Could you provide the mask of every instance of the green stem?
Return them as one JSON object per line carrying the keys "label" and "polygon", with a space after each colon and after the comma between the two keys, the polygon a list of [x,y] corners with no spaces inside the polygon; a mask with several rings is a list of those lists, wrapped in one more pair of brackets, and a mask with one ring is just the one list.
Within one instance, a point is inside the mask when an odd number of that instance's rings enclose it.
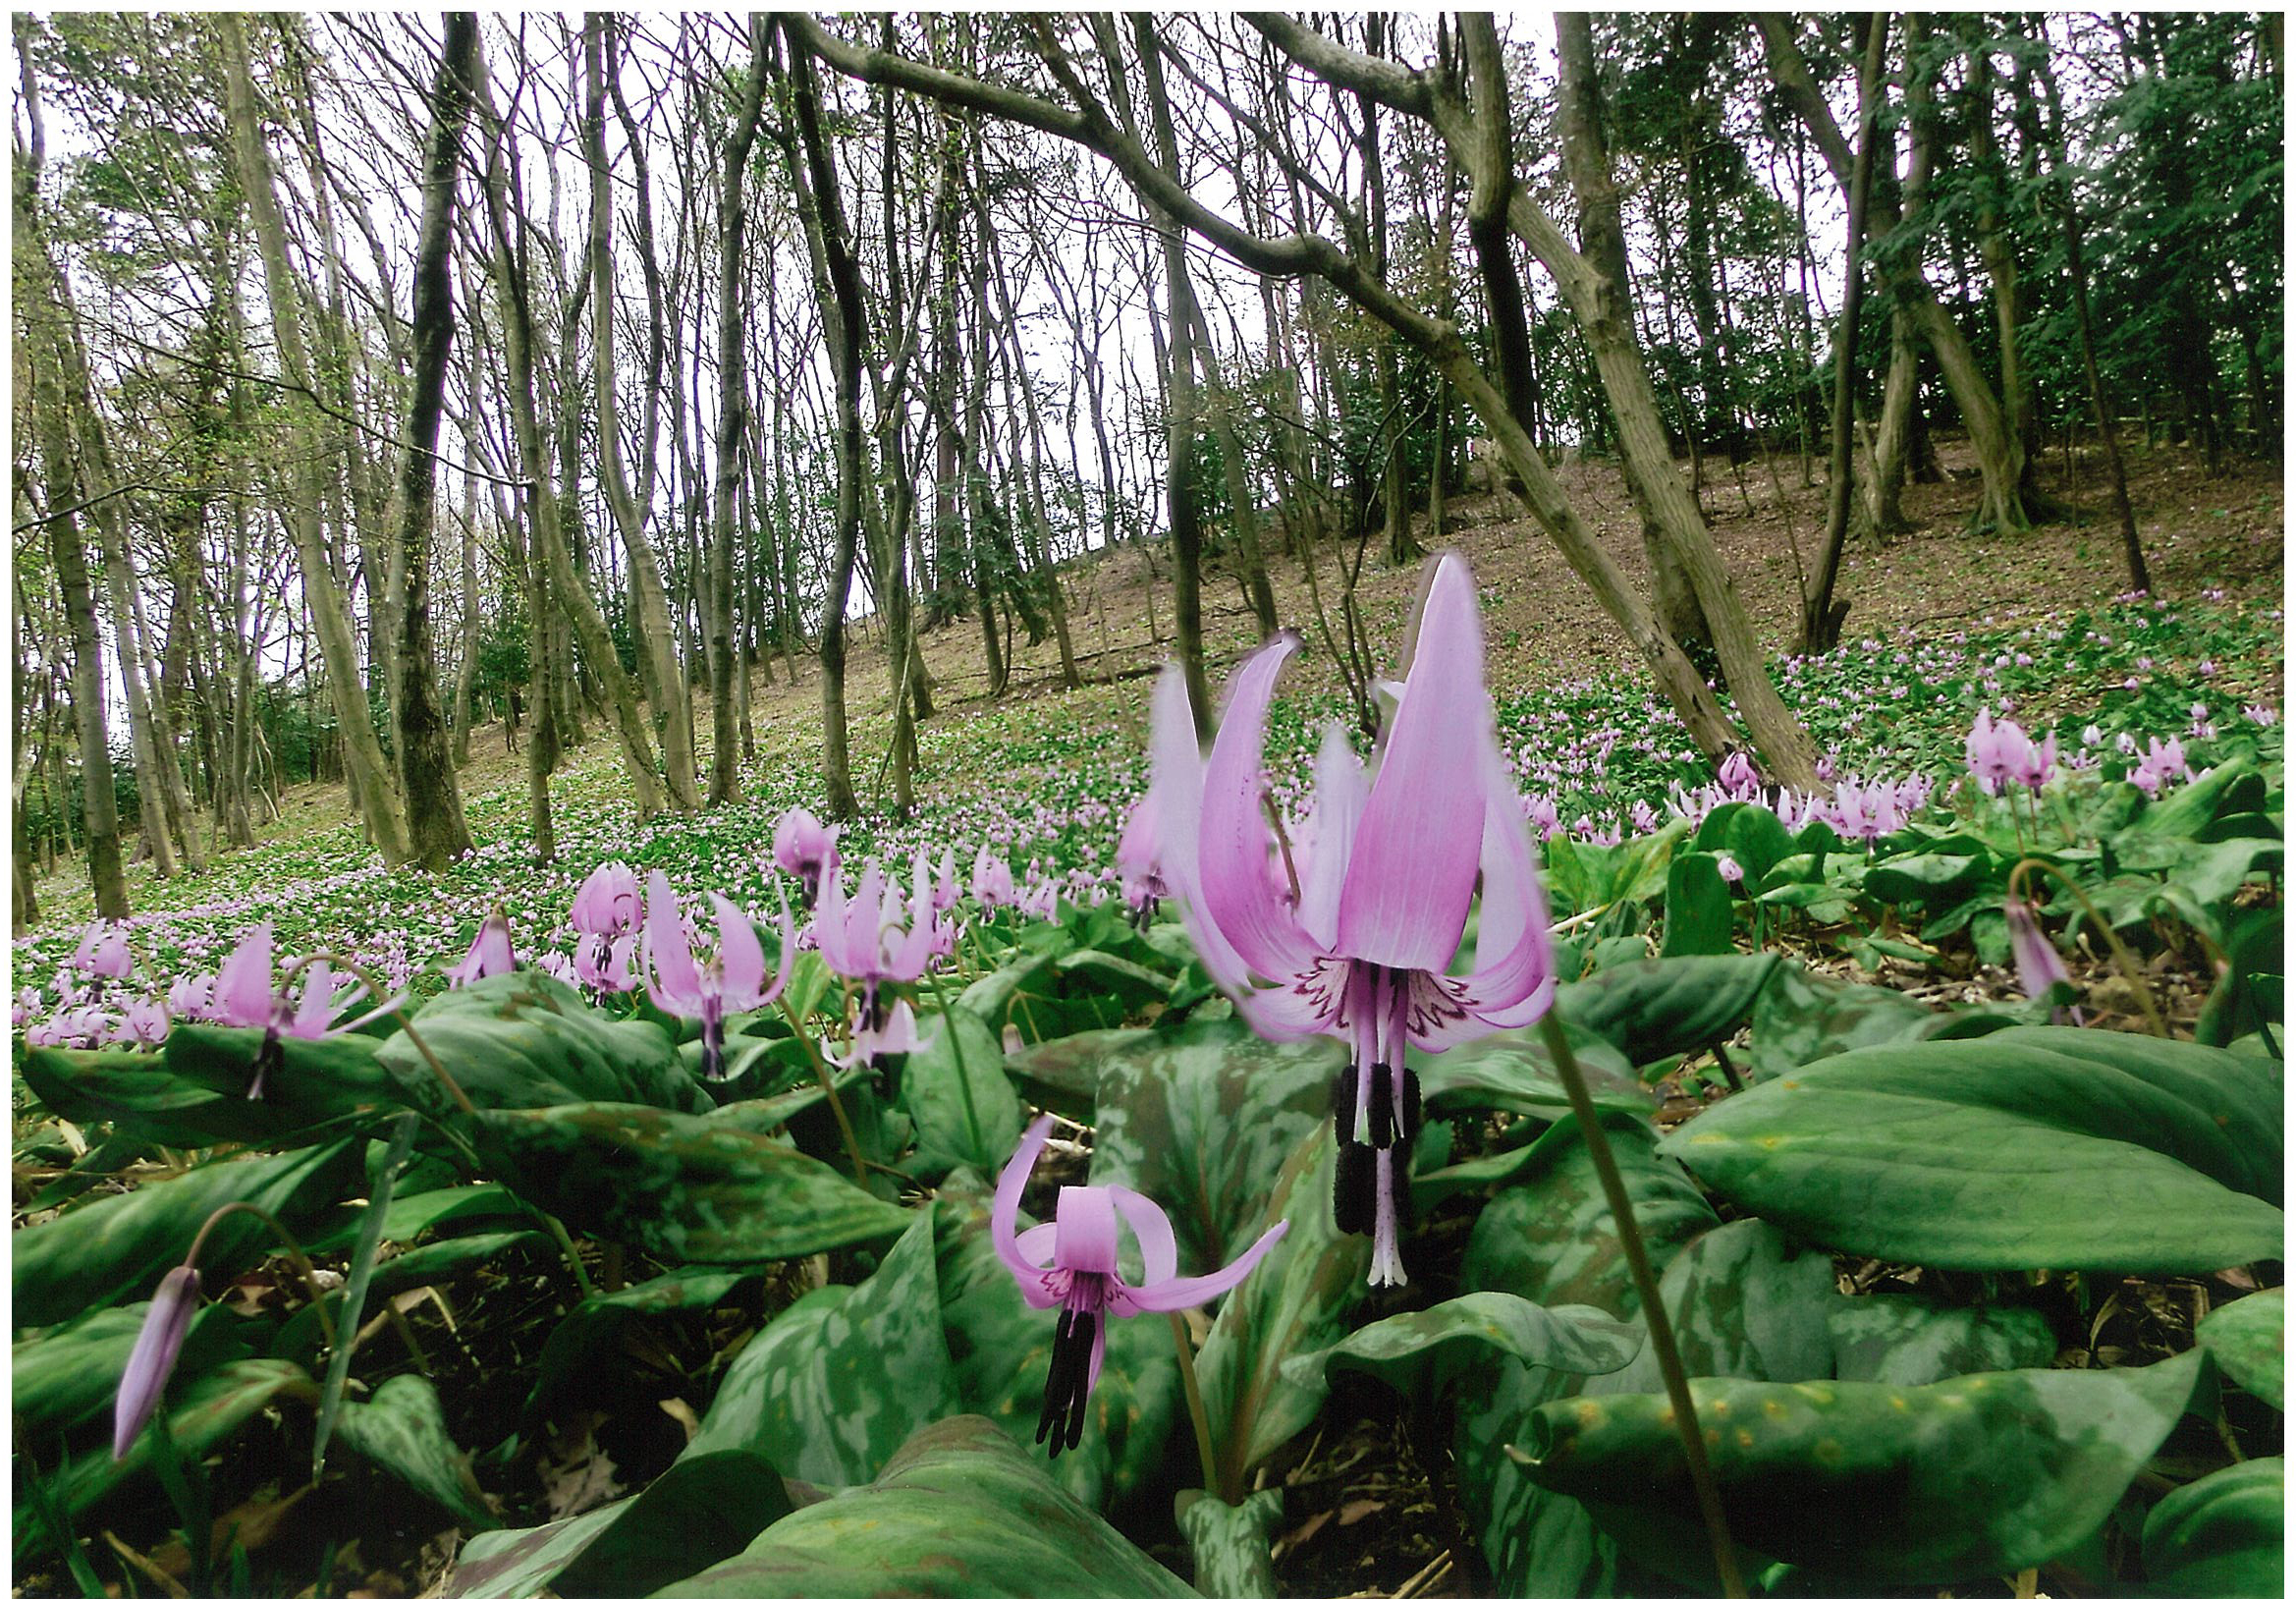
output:
{"label": "green stem", "polygon": [[865,1188],[867,1185],[865,1164],[854,1133],[825,1061],[791,1002],[783,1000],[780,1007],[787,1018],[793,1033],[803,1049],[826,1095],[853,1170],[856,1183]]}
{"label": "green stem", "polygon": [[547,1210],[528,1204],[527,1208],[543,1222],[563,1252],[576,1281],[580,1297],[585,1300],[594,1297],[596,1293],[578,1253],[577,1247],[562,1222]]}
{"label": "green stem", "polygon": [[[323,952],[292,962],[280,979],[277,991],[283,996],[294,978],[307,966],[320,963],[330,964],[350,973],[365,985],[370,995],[380,1003],[386,989],[367,969],[358,964],[336,954]],[[461,1110],[475,1117],[475,1107],[460,1084],[452,1077],[412,1024],[403,1008],[392,1014]]]}
{"label": "green stem", "polygon": [[1184,1312],[1168,1312],[1175,1339],[1187,1407],[1195,1439],[1206,1490],[1230,1505],[1240,1503],[1240,1497],[1230,1493],[1220,1481],[1208,1419],[1193,1360],[1192,1347]]}
{"label": "green stem", "polygon": [[2013,897],[2024,897],[2023,879],[2035,869],[2053,877],[2080,905],[2105,937],[2120,970],[2136,994],[2156,1034],[2165,1040],[2172,1036],[2152,996],[2139,964],[2087,894],[2068,874],[2051,862],[2036,855],[2020,859],[2010,873],[2008,892]]}
{"label": "green stem", "polygon": [[991,1156],[985,1146],[971,1089],[960,1035],[953,1010],[944,993],[937,974],[928,972],[927,979],[941,1013],[943,1025],[948,1029],[952,1051],[957,1063],[958,1085],[973,1150],[986,1160]]}
{"label": "green stem", "polygon": [[278,1237],[310,1295],[326,1343],[331,1351],[336,1342],[333,1320],[325,1304],[325,1295],[306,1256],[294,1237],[271,1212],[251,1202],[236,1200],[222,1205],[208,1216],[197,1231],[185,1258],[184,1265],[195,1268],[199,1253],[214,1227],[225,1217],[236,1212],[249,1214],[259,1219]]}
{"label": "green stem", "polygon": [[1656,1276],[1651,1267],[1629,1196],[1582,1073],[1552,1007],[1540,1021],[1540,1034],[1563,1083],[1613,1218],[1664,1380],[1725,1599],[1746,1599],[1746,1592],[1693,1406],[1693,1402]]}

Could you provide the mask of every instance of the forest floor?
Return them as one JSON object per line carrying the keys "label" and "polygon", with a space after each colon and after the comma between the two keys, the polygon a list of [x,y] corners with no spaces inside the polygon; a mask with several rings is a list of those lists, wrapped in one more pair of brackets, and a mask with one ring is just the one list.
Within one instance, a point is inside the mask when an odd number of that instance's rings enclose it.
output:
{"label": "forest floor", "polygon": [[[935,628],[923,644],[940,714],[927,724],[920,787],[1017,780],[1002,750],[1053,708],[1137,749],[1152,673],[1171,651],[1170,560],[1159,546],[1100,551],[1062,570],[1084,690],[1065,694],[1052,640],[1017,648],[1006,694],[992,701],[977,621]],[[1903,501],[1916,530],[1883,548],[1852,547],[1839,579],[1850,636],[1944,633],[2099,605],[2128,586],[2100,464],[2078,460],[2069,484],[2052,455],[2042,487],[2076,503],[2086,518],[2005,537],[1965,531],[1973,479],[1910,486]],[[1371,1413],[1317,1431],[1277,1461],[1269,1479],[1287,1486],[1275,1569],[1286,1596],[1465,1599],[1473,1579],[1452,1563],[1438,1493],[1394,1415]],[[1625,643],[1511,496],[1469,493],[1451,501],[1449,544],[1470,558],[1483,591],[1494,691],[1519,694],[1641,673]],[[2281,605],[2284,561],[2283,486],[2278,463],[2234,460],[2211,476],[2196,450],[2165,447],[2133,454],[2130,489],[2158,593],[2264,608]],[[1789,651],[1800,611],[1796,562],[1810,560],[1824,528],[1824,486],[1802,486],[1798,460],[1712,466],[1704,498],[1717,541],[1770,649]],[[749,780],[817,762],[819,671],[806,660],[793,685],[761,666],[752,689],[757,749]],[[878,790],[892,688],[880,633],[864,625],[854,649],[847,684],[857,783],[866,798]],[[1563,485],[1615,561],[1629,573],[1641,570],[1641,528],[1614,463],[1565,466]],[[479,729],[462,781],[484,845],[497,819],[523,816],[524,754],[508,750],[499,724]],[[1207,667],[1216,685],[1258,636],[1233,570],[1218,563],[1206,581]],[[1359,595],[1367,634],[1383,656],[1399,638],[1419,581],[1418,568],[1385,569],[1373,554],[1360,571]],[[1296,557],[1270,552],[1280,615],[1310,635],[1294,687],[1339,687],[1318,634],[1315,603]],[[395,1599],[431,1589],[452,1543],[364,1550],[364,1596]],[[224,859],[207,887],[152,883],[147,864],[131,869],[136,905],[262,900],[260,868]],[[291,789],[265,844],[311,840],[351,824],[339,786]],[[89,914],[77,860],[41,884],[47,932]],[[2277,707],[2284,696],[2281,659],[2225,662],[2247,696]],[[574,760],[611,786],[619,760],[608,740],[596,734]],[[1325,544],[1317,585],[1328,605],[1341,587],[1337,562],[1356,546]],[[2066,683],[2068,704],[2099,687]],[[2188,1020],[2198,992],[2170,1005]],[[1835,975],[1861,975],[1845,961],[1827,965]],[[697,728],[707,740],[707,704],[697,702]],[[1947,444],[1948,470],[1967,463]],[[1185,1567],[1178,1549],[1155,1552]]]}

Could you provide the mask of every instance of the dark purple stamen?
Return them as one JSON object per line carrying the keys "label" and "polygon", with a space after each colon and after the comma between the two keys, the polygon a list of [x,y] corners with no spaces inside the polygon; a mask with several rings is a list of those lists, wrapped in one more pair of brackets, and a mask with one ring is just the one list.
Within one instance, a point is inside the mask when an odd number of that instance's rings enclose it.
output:
{"label": "dark purple stamen", "polygon": [[1076,1448],[1081,1435],[1089,1390],[1090,1366],[1098,1320],[1094,1312],[1064,1309],[1060,1313],[1036,1439],[1040,1444],[1050,1439],[1050,1456],[1056,1459],[1064,1450]]}

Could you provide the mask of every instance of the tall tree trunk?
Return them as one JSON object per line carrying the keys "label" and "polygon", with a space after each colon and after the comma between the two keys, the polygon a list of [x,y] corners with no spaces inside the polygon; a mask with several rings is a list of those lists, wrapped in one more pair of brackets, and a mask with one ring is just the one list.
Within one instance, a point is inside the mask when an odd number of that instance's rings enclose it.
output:
{"label": "tall tree trunk", "polygon": [[464,125],[467,119],[477,37],[475,13],[448,13],[432,106],[433,122],[424,169],[424,192],[413,285],[411,392],[398,497],[400,514],[395,560],[401,571],[398,725],[412,857],[437,872],[473,848],[462,806],[447,721],[438,693],[429,580],[435,499],[436,452],[454,322],[449,255]]}
{"label": "tall tree trunk", "polygon": [[589,249],[592,330],[592,385],[595,391],[599,443],[598,475],[629,566],[629,589],[641,681],[659,730],[671,803],[683,811],[700,808],[690,702],[676,649],[676,632],[658,563],[646,531],[647,510],[632,492],[623,459],[616,389],[615,307],[612,234],[614,212],[613,178],[604,153],[604,34],[612,20],[603,13],[589,13],[584,22],[584,67],[587,100],[582,128],[586,159],[590,167],[590,215]]}
{"label": "tall tree trunk", "polygon": [[389,865],[406,863],[412,852],[406,816],[373,723],[361,675],[356,635],[334,571],[321,520],[323,437],[314,407],[314,374],[303,338],[300,298],[289,265],[285,229],[262,138],[242,19],[222,12],[215,18],[225,68],[228,112],[237,171],[260,253],[293,438],[292,491],[286,510],[299,551],[303,584],[343,739],[346,776],[373,841]]}
{"label": "tall tree trunk", "polygon": [[1887,17],[1878,14],[1867,19],[1868,33],[1860,75],[1858,141],[1850,189],[1844,294],[1836,339],[1831,447],[1829,511],[1826,537],[1813,581],[1804,597],[1800,647],[1805,655],[1832,647],[1847,606],[1835,607],[1833,590],[1850,523],[1851,436],[1853,426],[1857,332],[1863,296],[1864,269],[1860,258],[1873,175]]}
{"label": "tall tree trunk", "polygon": [[734,803],[740,796],[740,761],[734,667],[733,545],[735,537],[735,495],[749,414],[740,284],[745,260],[746,212],[742,197],[746,168],[760,119],[764,86],[766,26],[762,19],[750,19],[750,70],[742,83],[725,154],[719,202],[718,341],[719,387],[713,478],[708,643],[711,666],[714,750],[709,797],[711,804]]}

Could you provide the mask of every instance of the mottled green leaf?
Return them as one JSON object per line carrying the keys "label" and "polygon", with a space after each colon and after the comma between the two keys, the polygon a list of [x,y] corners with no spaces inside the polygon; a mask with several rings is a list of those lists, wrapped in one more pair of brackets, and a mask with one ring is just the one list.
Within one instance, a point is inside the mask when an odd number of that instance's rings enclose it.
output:
{"label": "mottled green leaf", "polygon": [[696,1454],[729,1448],[747,1449],[767,1459],[784,1475],[830,1488],[868,1482],[918,1428],[957,1410],[957,1383],[942,1324],[932,1207],[926,1207],[868,1279],[856,1287],[834,1285],[815,1290],[770,1322],[736,1356],[686,1453]]}
{"label": "mottled green leaf", "polygon": [[1922,850],[1898,854],[1869,867],[1863,882],[1867,892],[1886,903],[1916,906],[1925,915],[1941,911],[1996,887],[2004,863],[1977,839],[1956,833]]}
{"label": "mottled green leaf", "polygon": [[[1226,1296],[1196,1361],[1221,1482],[1235,1491],[1249,1484],[1251,1470],[1311,1421],[1322,1406],[1322,1393],[1285,1375],[1285,1362],[1337,1343],[1366,1293],[1371,1240],[1339,1232],[1333,1222],[1331,1197],[1336,1147],[1330,1130],[1319,1124],[1299,1138],[1268,1192],[1260,1231],[1282,1219],[1289,1224],[1286,1235],[1251,1274]],[[1402,1240],[1406,1268],[1411,1264],[1409,1234]]]}
{"label": "mottled green leaf", "polygon": [[[1612,1594],[1619,1580],[1619,1553],[1575,1499],[1539,1487],[1509,1463],[1504,1447],[1525,1445],[1531,1413],[1546,1401],[1578,1394],[1622,1391],[1625,1371],[1586,1377],[1510,1362],[1486,1385],[1457,1390],[1453,1441],[1463,1513],[1503,1594]],[[1637,1297],[1586,1145],[1575,1121],[1565,1121],[1544,1132],[1518,1182],[1495,1197],[1478,1219],[1459,1272],[1462,1291],[1506,1291],[1551,1307],[1581,1303],[1639,1327]],[[1663,1273],[1688,1241],[1716,1226],[1716,1215],[1676,1165],[1657,1159],[1657,1135],[1641,1124],[1606,1116],[1605,1125],[1655,1267]]]}
{"label": "mottled green leaf", "polygon": [[388,1470],[468,1527],[491,1528],[501,1524],[487,1506],[471,1474],[466,1454],[456,1449],[436,1389],[425,1376],[410,1372],[387,1379],[367,1402],[347,1402],[337,1414],[337,1435],[342,1447]]}
{"label": "mottled green leaf", "polygon": [[1065,969],[1061,963],[1065,956],[1039,954],[1023,956],[972,982],[955,1002],[957,1008],[970,1013],[1001,1040],[1008,1024],[1015,1028],[1023,1045],[1036,1045],[1078,1031],[1116,1027],[1132,1018],[1149,997],[1158,997],[1170,986],[1150,975],[1158,996],[1110,990],[1097,980],[1108,973],[1091,965]]}
{"label": "mottled green leaf", "polygon": [[2152,1591],[2187,1599],[2266,1599],[2285,1593],[2285,1498],[2284,1458],[2276,1456],[2240,1462],[2175,1489],[2153,1508],[2143,1526],[2143,1560]]}
{"label": "mottled green leaf", "polygon": [[574,1599],[637,1599],[738,1554],[792,1507],[781,1478],[762,1459],[739,1450],[683,1456],[637,1496],[539,1527],[479,1534],[465,1544],[445,1599],[530,1599],[549,1591]]}
{"label": "mottled green leaf", "polygon": [[1949,1013],[1935,1012],[1901,991],[1876,984],[1843,981],[1817,975],[1796,962],[1787,961],[1760,993],[1751,1015],[1751,1039],[1744,1063],[1754,1080],[1763,1080],[1823,1058],[1866,1046],[1924,1038],[1952,1020]]}
{"label": "mottled green leaf", "polygon": [[1179,1494],[1175,1518],[1192,1558],[1195,1591],[1209,1599],[1277,1599],[1278,1587],[1272,1558],[1272,1540],[1283,1519],[1282,1489],[1274,1487],[1249,1495],[1235,1506],[1196,1489]]}
{"label": "mottled green leaf", "polygon": [[573,1104],[530,1110],[480,1112],[476,1143],[491,1172],[515,1192],[574,1227],[682,1262],[729,1262],[782,1259],[892,1236],[907,1228],[908,1213],[873,1197],[831,1169],[774,1138],[717,1125],[708,1118],[627,1104]]}
{"label": "mottled green leaf", "polygon": [[2196,1340],[2239,1386],[2284,1410],[2285,1373],[2284,1323],[2285,1289],[2275,1288],[2243,1298],[2204,1316],[2196,1331]]}
{"label": "mottled green leaf", "polygon": [[[995,1254],[988,1232],[988,1195],[966,1173],[943,1188],[937,1206],[937,1269],[942,1299],[942,1320],[963,1408],[988,1417],[1024,1449],[1039,1449],[1034,1440],[1049,1367],[1057,1312],[1027,1308],[1010,1272]],[[1090,1399],[1080,1446],[1047,1462],[1046,1470],[1065,1490],[1086,1506],[1105,1507],[1135,1499],[1146,1489],[1162,1486],[1160,1472],[1181,1412],[1180,1383],[1175,1344],[1165,1316],[1110,1319],[1104,1369]]]}
{"label": "mottled green leaf", "polygon": [[1662,958],[1723,957],[1733,952],[1730,894],[1714,856],[1706,854],[1676,854],[1668,867],[1664,907]]}
{"label": "mottled green leaf", "polygon": [[1634,1069],[1673,1055],[1695,1053],[1726,1040],[1742,1026],[1784,963],[1767,952],[1747,955],[1687,956],[1631,962],[1557,988],[1556,1014],[1565,1024],[1605,1037]]}
{"label": "mottled green leaf", "polygon": [[1643,1332],[1588,1305],[1564,1305],[1550,1309],[1511,1294],[1486,1291],[1457,1296],[1423,1310],[1397,1314],[1359,1329],[1325,1350],[1287,1359],[1285,1376],[1308,1389],[1327,1386],[1334,1371],[1369,1374],[1414,1403],[1432,1402],[1464,1376],[1486,1372],[1508,1362],[1581,1374],[1619,1370],[1643,1348]]}
{"label": "mottled green leaf", "polygon": [[2226,1183],[2249,1186],[2278,1158],[2278,1093],[2260,1065],[2223,1052],[2114,1033],[2105,1042],[2069,1028],[2009,1028],[1977,1040],[1870,1048],[1800,1069],[1712,1107],[1667,1145],[1703,1180],[1742,1207],[1838,1251],[1964,1270],[2066,1269],[2172,1273],[2221,1268],[2281,1253],[2281,1211]]}
{"label": "mottled green leaf", "polygon": [[1092,1594],[1098,1599],[1191,1599],[1191,1590],[1055,1483],[995,1425],[977,1416],[959,1416],[927,1428],[902,1449],[876,1481],[782,1517],[738,1556],[656,1591],[655,1599],[761,1599],[801,1594],[812,1599],[974,1599],[985,1595]]}
{"label": "mottled green leaf", "polygon": [[1003,1040],[968,1010],[958,1005],[937,1020],[923,1023],[924,1047],[909,1056],[901,1080],[901,1100],[915,1124],[917,1150],[903,1169],[932,1182],[961,1164],[993,1175],[1009,1160],[1021,1135],[1022,1114],[1019,1100],[1003,1070]]}
{"label": "mottled green leaf", "polygon": [[[49,1222],[16,1231],[12,1239],[13,1313],[18,1326],[41,1326],[67,1319],[92,1307],[148,1297],[166,1272],[182,1262],[192,1239],[214,1211],[234,1200],[257,1204],[293,1231],[337,1202],[359,1171],[364,1139],[353,1139],[291,1154],[216,1160],[165,1181],[146,1181],[131,1192],[98,1200]],[[264,1224],[244,1211],[225,1218],[209,1236],[198,1264],[208,1281],[224,1282],[276,1241]]]}
{"label": "mottled green leaf", "polygon": [[[148,1312],[148,1303],[93,1310],[66,1324],[15,1342],[9,1352],[14,1437],[18,1450],[44,1449],[47,1441],[112,1413],[118,1387]],[[194,1313],[171,1376],[171,1386],[180,1388],[223,1360],[245,1353],[242,1320],[221,1303],[208,1303]]]}
{"label": "mottled green leaf", "polygon": [[[354,1036],[295,1043],[288,1065],[275,1074],[276,1090],[257,1102],[246,1098],[260,1031],[181,1025],[171,1029],[165,1051],[24,1049],[20,1062],[24,1082],[55,1115],[82,1126],[104,1125],[171,1148],[199,1148],[233,1142],[282,1145],[349,1131],[348,1120],[378,1115],[392,1106],[389,1075],[373,1064],[374,1042]],[[220,1069],[191,1071],[192,1062]]]}
{"label": "mottled green leaf", "polygon": [[759,1276],[755,1268],[691,1266],[678,1268],[618,1292],[595,1295],[578,1302],[554,1325],[537,1363],[536,1385],[527,1405],[538,1408],[574,1382],[611,1380],[616,1349],[624,1337],[653,1318],[696,1314],[707,1311]]}
{"label": "mottled green leaf", "polygon": [[[1419,1074],[1427,1114],[1437,1117],[1497,1110],[1555,1122],[1568,1113],[1569,1101],[1544,1040],[1532,1031],[1509,1031],[1468,1041],[1433,1057],[1410,1051],[1409,1062]],[[1604,1034],[1564,1021],[1566,1037],[1598,1105],[1645,1117],[1657,1109],[1650,1091],[1635,1079],[1627,1058]],[[1562,994],[1601,979],[1563,986]]]}
{"label": "mottled green leaf", "polygon": [[1128,1185],[1161,1203],[1173,1219],[1182,1272],[1212,1271],[1250,1244],[1269,1224],[1262,1211],[1286,1155],[1310,1130],[1328,1121],[1332,1082],[1345,1060],[1344,1051],[1327,1039],[1281,1045],[1257,1038],[1239,1019],[1164,1028],[1083,1034],[1046,1048],[1090,1047],[1098,1061],[1091,1182]]}
{"label": "mottled green leaf", "polygon": [[1794,852],[1794,845],[1778,817],[1768,806],[1732,800],[1713,808],[1701,819],[1692,846],[1701,852],[1725,853],[1744,870],[1746,883],[1759,888],[1773,868]]}
{"label": "mottled green leaf", "polygon": [[[1708,1231],[1684,1244],[1661,1274],[1660,1292],[1687,1373],[1789,1381],[1828,1377],[1833,1372],[1827,1315],[1835,1293],[1831,1257],[1824,1251],[1802,1249],[1766,1222],[1748,1217]],[[1615,1382],[1619,1391],[1658,1391],[1664,1384],[1655,1352],[1646,1347]]]}
{"label": "mottled green leaf", "polygon": [[[568,986],[538,971],[528,970],[480,980],[447,992],[426,1003],[412,1020],[421,1041],[480,1110],[512,1110],[594,1102],[618,1102],[701,1114],[711,1108],[711,1101],[680,1062],[675,1049],[659,1028],[643,1022],[610,1020]],[[402,1033],[384,1042],[376,1057],[397,1078],[408,1104],[438,1114],[452,1113],[454,1104],[412,1038]]]}
{"label": "mottled green leaf", "polygon": [[[1941,1583],[2004,1574],[2051,1561],[2078,1545],[2099,1526],[2182,1415],[2203,1368],[2195,1355],[2137,1370],[1989,1372],[1917,1388],[1843,1382],[1770,1383],[1730,1379],[1694,1380],[1693,1399],[1732,1536],[1742,1544],[1846,1583]],[[1638,1544],[1695,1546],[1699,1535],[1680,1440],[1664,1395],[1635,1394],[1550,1402],[1533,1416],[1526,1472],[1545,1486],[1588,1500],[1607,1531]]]}
{"label": "mottled green leaf", "polygon": [[1993,1304],[1945,1307],[1914,1294],[1831,1297],[1826,1309],[1832,1344],[1834,1375],[1841,1380],[1916,1387],[1978,1372],[2048,1366],[2056,1351],[2056,1340],[2042,1312],[2029,1307]]}
{"label": "mottled green leaf", "polygon": [[[196,1459],[254,1419],[279,1399],[290,1396],[315,1404],[318,1387],[301,1367],[279,1360],[251,1359],[229,1362],[212,1370],[171,1398],[166,1412],[170,1438],[179,1459]],[[126,1458],[115,1462],[107,1441],[83,1452],[46,1479],[48,1488],[67,1515],[77,1520],[118,1489],[151,1469],[155,1419],[130,1447]],[[27,1507],[19,1507],[14,1527],[16,1559],[23,1564],[53,1553],[45,1528]]]}

